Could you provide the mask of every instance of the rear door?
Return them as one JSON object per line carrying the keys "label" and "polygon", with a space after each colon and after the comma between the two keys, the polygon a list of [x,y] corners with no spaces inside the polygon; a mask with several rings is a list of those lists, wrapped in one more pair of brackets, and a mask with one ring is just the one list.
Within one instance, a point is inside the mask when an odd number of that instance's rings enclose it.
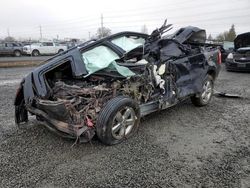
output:
{"label": "rear door", "polygon": [[201,88],[202,84],[205,74],[205,69],[206,59],[203,53],[200,53],[193,55],[179,59],[173,62],[176,68],[176,74],[175,72],[176,80],[176,85],[178,92],[180,98],[199,92]]}
{"label": "rear door", "polygon": [[44,42],[43,41],[40,45],[39,50],[40,54],[47,54],[48,52],[47,48],[47,44]]}
{"label": "rear door", "polygon": [[47,45],[49,53],[50,54],[56,54],[57,52],[57,48],[54,44],[53,42],[48,42]]}
{"label": "rear door", "polygon": [[5,54],[12,54],[14,51],[14,47],[12,43],[5,43],[5,49],[4,50]]}
{"label": "rear door", "polygon": [[40,53],[45,54],[54,54],[55,52],[54,47],[52,42],[43,42],[41,47],[40,48]]}

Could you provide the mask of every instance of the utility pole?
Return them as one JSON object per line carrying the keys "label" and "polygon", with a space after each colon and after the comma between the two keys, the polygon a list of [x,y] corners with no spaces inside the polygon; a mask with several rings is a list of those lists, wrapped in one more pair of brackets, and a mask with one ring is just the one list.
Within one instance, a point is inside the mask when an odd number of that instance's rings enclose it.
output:
{"label": "utility pole", "polygon": [[103,31],[103,14],[101,14],[101,34],[102,38],[104,34]]}
{"label": "utility pole", "polygon": [[8,37],[10,37],[10,32],[8,27],[7,30]]}
{"label": "utility pole", "polygon": [[89,31],[88,33],[89,37],[89,41],[91,37],[91,32]]}
{"label": "utility pole", "polygon": [[39,28],[40,30],[40,39],[42,39],[42,28],[40,24]]}

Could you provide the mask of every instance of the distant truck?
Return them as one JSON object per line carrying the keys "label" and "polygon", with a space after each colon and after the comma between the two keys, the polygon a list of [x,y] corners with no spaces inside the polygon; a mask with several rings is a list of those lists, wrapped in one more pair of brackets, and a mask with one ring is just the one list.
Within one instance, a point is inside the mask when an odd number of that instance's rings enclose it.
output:
{"label": "distant truck", "polygon": [[60,53],[67,50],[67,46],[63,46],[53,42],[43,42],[39,43],[34,43],[30,45],[27,45],[23,47],[23,52],[26,54],[34,56],[45,55],[53,55],[59,53]]}
{"label": "distant truck", "polygon": [[3,42],[1,43],[0,44],[0,55],[12,55],[18,57],[20,57],[21,56],[23,52],[23,48],[19,43],[11,42]]}

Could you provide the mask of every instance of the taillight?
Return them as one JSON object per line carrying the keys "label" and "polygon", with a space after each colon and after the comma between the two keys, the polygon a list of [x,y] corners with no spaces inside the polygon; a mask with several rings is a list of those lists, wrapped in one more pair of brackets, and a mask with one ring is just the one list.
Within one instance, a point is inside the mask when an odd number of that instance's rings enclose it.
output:
{"label": "taillight", "polygon": [[218,56],[218,64],[221,64],[222,62],[221,53],[219,49]]}
{"label": "taillight", "polygon": [[17,88],[16,92],[16,96],[17,98],[19,94],[20,94],[22,86],[21,85]]}
{"label": "taillight", "polygon": [[21,94],[24,81],[24,78],[20,83],[16,91],[16,98]]}

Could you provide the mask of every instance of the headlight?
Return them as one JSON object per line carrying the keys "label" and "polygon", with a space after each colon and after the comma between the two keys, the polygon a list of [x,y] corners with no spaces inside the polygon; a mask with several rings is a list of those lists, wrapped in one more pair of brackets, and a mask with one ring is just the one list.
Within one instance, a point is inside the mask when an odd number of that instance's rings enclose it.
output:
{"label": "headlight", "polygon": [[232,60],[233,58],[233,54],[231,53],[229,53],[227,57],[227,59],[228,59]]}

